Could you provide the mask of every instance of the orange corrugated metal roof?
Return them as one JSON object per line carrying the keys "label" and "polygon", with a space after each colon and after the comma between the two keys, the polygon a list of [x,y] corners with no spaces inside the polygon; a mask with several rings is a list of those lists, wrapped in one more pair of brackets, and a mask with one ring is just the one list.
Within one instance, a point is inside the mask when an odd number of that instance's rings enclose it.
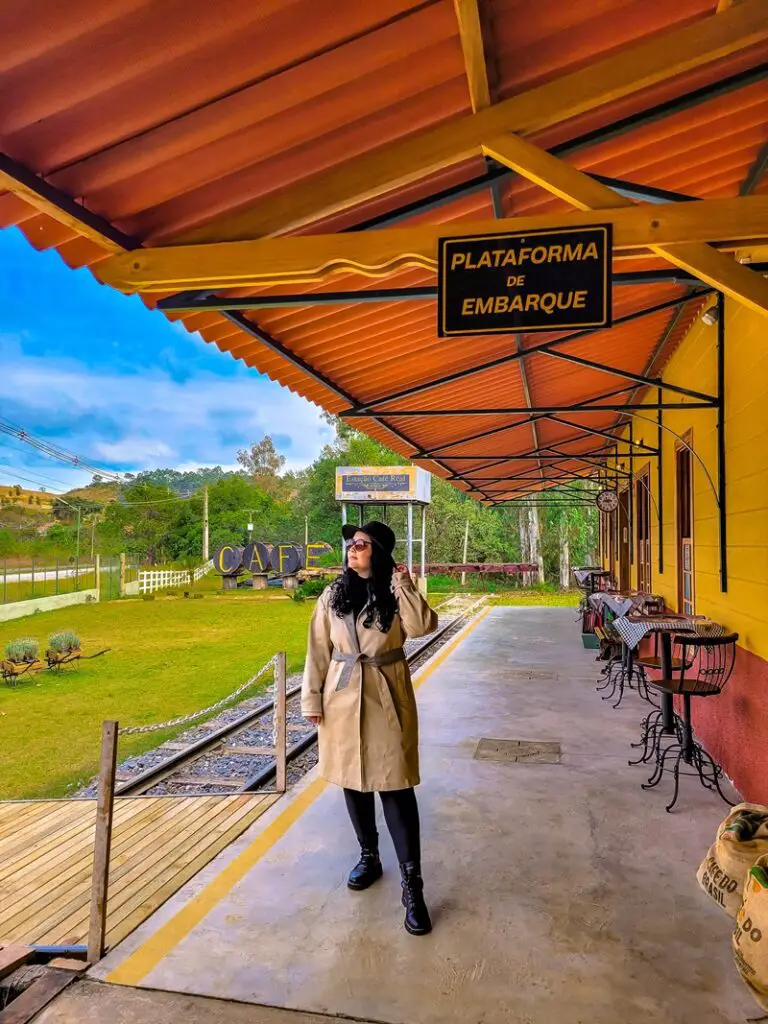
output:
{"label": "orange corrugated metal roof", "polygon": [[[214,14],[199,0],[37,0],[34,20],[13,0],[0,0],[0,149],[140,242],[170,244],[184,233],[388,143],[471,110],[453,0],[338,0],[320,17],[314,0],[218,0]],[[446,375],[461,374],[460,379],[388,403],[398,410],[523,408],[527,403],[520,359],[471,373],[478,366],[513,354],[516,341],[506,336],[438,339],[433,304],[421,301],[315,305],[254,310],[246,317],[340,390],[342,396],[218,313],[203,311],[168,315],[287,387],[337,413],[350,404],[422,387]],[[766,139],[768,91],[765,78],[655,122],[580,146],[564,158],[583,170],[701,197],[736,196]],[[606,0],[587,6],[560,0],[480,0],[488,69],[494,99],[507,98],[659,33],[713,14],[714,0]],[[441,448],[445,455],[506,456],[527,452],[537,441],[584,454],[602,441],[555,420],[505,415],[404,416],[354,421],[404,455]],[[600,130],[636,113],[756,67],[768,59],[768,47],[761,44],[548,129],[532,138],[547,149]],[[681,315],[670,309],[570,343],[567,352],[635,373],[658,372],[697,314],[690,303]],[[478,156],[309,224],[301,233],[345,230],[482,175],[486,163]],[[539,405],[576,403],[629,384],[618,376],[540,354],[523,359],[531,401]],[[55,248],[70,266],[93,266],[106,256],[102,247],[10,194],[0,195],[0,226],[18,225],[39,249]],[[510,177],[499,188],[506,215],[566,210],[567,205],[521,178]],[[488,188],[413,216],[409,222],[451,223],[494,216]],[[305,293],[435,285],[433,273],[405,269],[375,283],[348,274],[301,290]],[[686,294],[672,283],[614,289],[614,316],[619,317]],[[444,461],[435,472],[512,478],[537,462],[506,462],[485,470],[478,461]],[[569,413],[568,420],[599,432],[616,424],[616,412]],[[523,349],[545,343],[547,335],[522,337]],[[664,267],[658,259],[640,259],[632,269]],[[563,466],[585,473],[587,465],[571,459]],[[271,288],[268,294],[292,294],[297,288]],[[554,479],[558,472],[543,467],[541,480]]]}

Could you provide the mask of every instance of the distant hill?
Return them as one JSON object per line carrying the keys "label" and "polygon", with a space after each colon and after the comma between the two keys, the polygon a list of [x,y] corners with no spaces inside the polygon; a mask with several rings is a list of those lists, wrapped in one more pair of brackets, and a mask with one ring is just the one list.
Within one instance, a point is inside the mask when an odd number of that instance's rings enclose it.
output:
{"label": "distant hill", "polygon": [[106,503],[112,502],[118,499],[120,492],[120,484],[117,482],[99,482],[101,483],[91,484],[84,487],[72,489],[61,496],[67,500],[78,499],[91,502]]}
{"label": "distant hill", "polygon": [[50,492],[39,490],[33,490],[25,488],[20,485],[1,485],[0,490],[0,505],[9,506],[18,506],[24,508],[40,508],[47,509],[52,507],[55,500],[56,495]]}

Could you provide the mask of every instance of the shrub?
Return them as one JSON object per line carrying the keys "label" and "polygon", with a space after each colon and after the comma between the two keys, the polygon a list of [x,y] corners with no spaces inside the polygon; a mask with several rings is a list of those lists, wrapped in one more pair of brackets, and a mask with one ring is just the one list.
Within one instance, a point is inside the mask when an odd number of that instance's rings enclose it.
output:
{"label": "shrub", "polygon": [[293,598],[300,601],[307,598],[318,597],[323,591],[329,583],[329,579],[323,577],[310,579],[303,581],[298,589],[291,594]]}
{"label": "shrub", "polygon": [[74,650],[79,650],[81,645],[80,639],[78,635],[72,631],[67,630],[52,634],[49,638],[49,648],[58,653],[68,653]]}
{"label": "shrub", "polygon": [[36,661],[38,657],[39,647],[37,640],[33,638],[22,638],[9,642],[6,646],[5,650],[8,658],[15,663],[32,662]]}
{"label": "shrub", "polygon": [[334,549],[332,552],[317,557],[316,565],[321,568],[339,568],[343,560],[341,555]]}

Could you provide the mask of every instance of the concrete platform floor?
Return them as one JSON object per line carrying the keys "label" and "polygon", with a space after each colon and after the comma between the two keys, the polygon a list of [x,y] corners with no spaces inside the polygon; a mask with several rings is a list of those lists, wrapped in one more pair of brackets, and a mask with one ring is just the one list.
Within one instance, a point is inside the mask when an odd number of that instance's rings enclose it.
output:
{"label": "concrete platform floor", "polygon": [[87,980],[74,984],[35,1019],[35,1024],[160,1024],[270,1024],[329,1024],[329,1017],[182,994],[129,988],[101,984]]}
{"label": "concrete platform floor", "polygon": [[[384,879],[366,893],[348,892],[344,879],[357,854],[340,792],[310,779],[290,804],[281,801],[241,840],[98,966],[95,976],[133,985],[390,1024],[497,1024],[721,1024],[754,1016],[754,1005],[740,984],[730,953],[730,920],[699,891],[694,874],[727,808],[693,779],[684,779],[678,810],[666,815],[671,780],[649,793],[639,788],[649,771],[626,763],[647,707],[633,694],[615,711],[595,691],[595,653],[583,650],[572,609],[495,608],[476,626],[447,658],[440,658],[418,693],[422,727],[422,805],[426,891],[436,927],[431,937],[413,939],[403,931],[396,862],[383,831]],[[498,763],[473,759],[482,737],[560,742],[561,764]],[[153,1010],[152,1015],[102,1015],[111,1021],[176,1020],[174,1014]],[[66,1024],[71,1018],[57,1011],[60,1001],[43,1018],[44,1024]]]}

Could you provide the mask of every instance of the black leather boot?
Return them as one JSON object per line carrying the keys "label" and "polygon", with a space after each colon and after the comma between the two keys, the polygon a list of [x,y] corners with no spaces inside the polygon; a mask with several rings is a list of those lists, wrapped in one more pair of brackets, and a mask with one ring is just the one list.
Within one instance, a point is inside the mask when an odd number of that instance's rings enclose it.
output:
{"label": "black leather boot", "polygon": [[361,858],[350,873],[348,880],[348,888],[357,891],[365,890],[382,876],[383,872],[377,845],[370,844],[361,844]]}
{"label": "black leather boot", "polygon": [[414,862],[400,864],[402,879],[402,903],[406,910],[404,925],[405,929],[412,935],[425,935],[432,931],[432,923],[423,896],[423,882],[420,870],[420,865]]}

